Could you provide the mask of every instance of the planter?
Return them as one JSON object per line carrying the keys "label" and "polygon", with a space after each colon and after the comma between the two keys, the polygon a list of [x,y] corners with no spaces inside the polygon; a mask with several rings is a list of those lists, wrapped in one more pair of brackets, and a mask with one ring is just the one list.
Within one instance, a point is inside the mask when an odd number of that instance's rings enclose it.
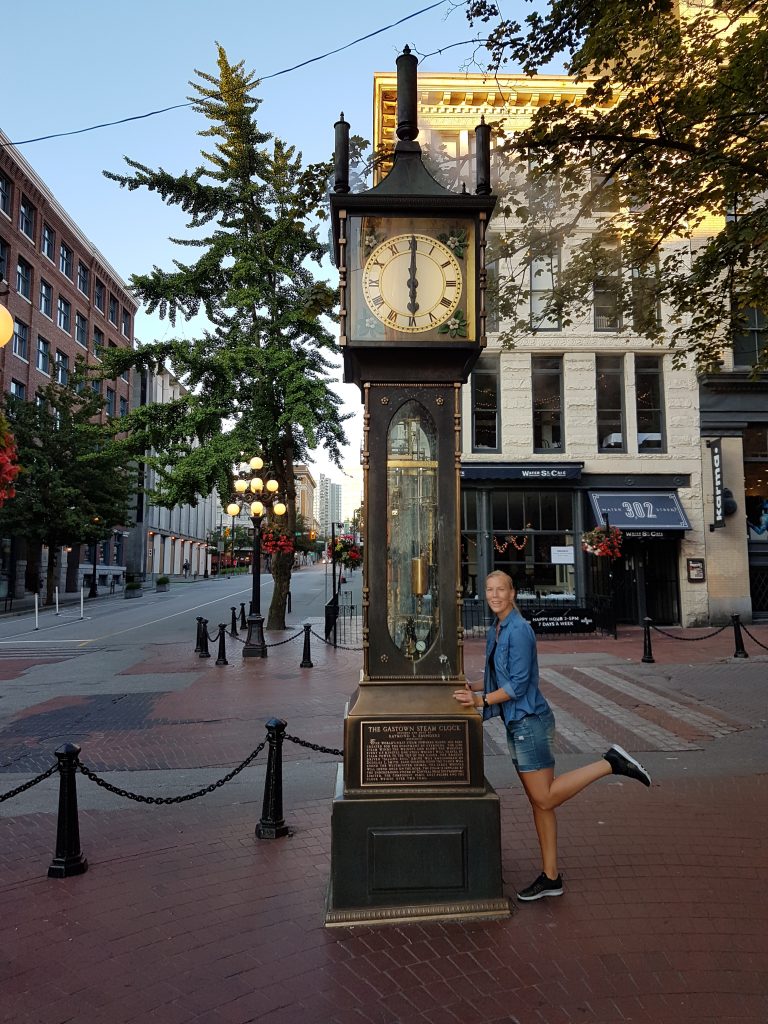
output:
{"label": "planter", "polygon": [[157,593],[163,593],[168,592],[170,588],[170,584],[156,584],[155,591]]}
{"label": "planter", "polygon": [[143,596],[143,589],[127,589],[127,587],[124,591],[124,595],[125,599],[130,599],[139,598]]}

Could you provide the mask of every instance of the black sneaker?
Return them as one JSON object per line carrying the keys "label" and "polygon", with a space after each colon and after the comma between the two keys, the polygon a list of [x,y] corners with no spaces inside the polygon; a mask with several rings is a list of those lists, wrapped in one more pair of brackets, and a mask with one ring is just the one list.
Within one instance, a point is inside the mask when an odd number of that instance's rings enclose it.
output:
{"label": "black sneaker", "polygon": [[634,779],[649,787],[651,783],[651,777],[649,773],[640,763],[617,744],[612,744],[610,748],[603,756],[611,766],[612,773]]}
{"label": "black sneaker", "polygon": [[559,896],[563,894],[562,876],[559,874],[555,880],[549,878],[543,871],[531,885],[517,893],[517,898],[522,901],[532,901],[549,896]]}

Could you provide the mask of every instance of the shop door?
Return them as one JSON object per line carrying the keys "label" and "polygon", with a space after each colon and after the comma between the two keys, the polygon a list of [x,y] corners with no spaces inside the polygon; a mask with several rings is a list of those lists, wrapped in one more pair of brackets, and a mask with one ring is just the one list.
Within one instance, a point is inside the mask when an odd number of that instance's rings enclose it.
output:
{"label": "shop door", "polygon": [[657,625],[669,625],[678,624],[680,620],[677,542],[673,539],[636,540],[627,538],[624,542],[622,556],[616,563],[616,603],[617,621],[638,624],[647,616]]}

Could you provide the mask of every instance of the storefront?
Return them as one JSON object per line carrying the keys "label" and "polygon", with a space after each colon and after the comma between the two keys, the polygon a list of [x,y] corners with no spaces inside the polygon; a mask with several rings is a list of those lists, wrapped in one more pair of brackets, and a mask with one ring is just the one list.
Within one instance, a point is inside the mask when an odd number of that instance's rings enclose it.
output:
{"label": "storefront", "polygon": [[[646,614],[661,625],[681,622],[679,580],[680,542],[690,524],[675,489],[669,489],[670,479],[659,476],[636,477],[636,487],[627,487],[626,478],[582,474],[583,463],[513,464],[466,464],[462,470],[462,591],[465,598],[483,597],[483,581],[488,572],[499,568],[513,576],[522,602],[540,601],[550,607],[585,604],[592,597],[611,602],[618,622],[640,623]],[[622,556],[615,560],[587,555],[581,548],[581,533],[605,522],[607,516],[609,525],[622,530]]]}

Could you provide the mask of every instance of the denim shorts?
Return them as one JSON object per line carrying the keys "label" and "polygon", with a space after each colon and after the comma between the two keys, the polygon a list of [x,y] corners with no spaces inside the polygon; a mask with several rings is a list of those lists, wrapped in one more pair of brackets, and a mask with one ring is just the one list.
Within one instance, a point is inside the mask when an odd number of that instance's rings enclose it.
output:
{"label": "denim shorts", "polygon": [[555,731],[555,720],[552,710],[543,713],[528,715],[516,722],[512,722],[507,725],[507,742],[512,759],[518,772],[524,773],[554,767],[555,761],[552,751]]}

